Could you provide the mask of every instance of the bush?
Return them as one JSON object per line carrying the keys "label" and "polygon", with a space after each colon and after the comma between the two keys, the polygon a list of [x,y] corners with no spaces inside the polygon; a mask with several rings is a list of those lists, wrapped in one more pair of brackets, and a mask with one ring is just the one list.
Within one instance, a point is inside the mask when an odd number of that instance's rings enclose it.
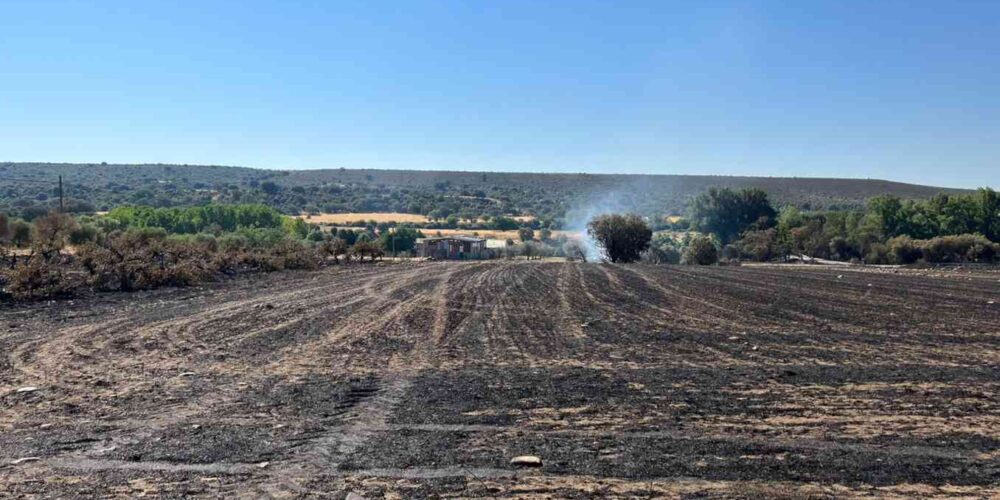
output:
{"label": "bush", "polygon": [[80,226],[76,229],[70,232],[68,239],[70,244],[77,246],[87,242],[95,241],[98,237],[99,231],[94,225],[85,224]]}
{"label": "bush", "polygon": [[893,237],[888,243],[889,254],[893,263],[902,264],[909,264],[921,261],[930,263],[992,262],[1000,258],[1000,244],[994,243],[981,235],[975,234],[963,234],[959,235],[937,237],[926,240],[916,240],[906,236]]}
{"label": "bush", "polygon": [[13,298],[19,300],[30,300],[72,295],[81,285],[80,280],[72,277],[60,260],[47,258],[40,254],[35,254],[29,258],[21,260],[20,264],[12,269],[6,269],[0,270],[0,289]]}
{"label": "bush", "polygon": [[829,244],[830,254],[830,258],[838,260],[848,260],[856,258],[860,256],[859,250],[849,241],[845,237],[837,236],[831,239]]}
{"label": "bush", "polygon": [[891,253],[888,245],[881,243],[875,243],[870,245],[868,251],[865,255],[865,264],[888,264],[892,261],[891,257]]}
{"label": "bush", "polygon": [[741,251],[736,245],[730,244],[723,247],[721,253],[721,259],[728,262],[737,261],[741,258]]}
{"label": "bush", "polygon": [[[778,257],[783,253],[780,249],[777,230],[772,228],[767,230],[757,231],[748,231],[744,233],[743,237],[734,244],[740,256],[742,256],[758,262],[766,262]],[[724,257],[726,257],[724,248]]]}
{"label": "bush", "polygon": [[71,216],[54,212],[34,220],[31,231],[31,241],[33,250],[49,258],[64,248],[68,242],[70,235],[79,228],[75,219]]}
{"label": "bush", "polygon": [[965,234],[953,236],[945,236],[919,242],[923,260],[932,263],[965,262],[993,262],[1000,254],[1000,244],[994,243],[981,235],[975,234]]}
{"label": "bush", "polygon": [[595,240],[602,249],[606,258],[612,262],[621,263],[633,262],[639,260],[643,252],[649,247],[652,236],[652,231],[638,215],[632,214],[621,215],[617,214],[609,214],[597,217],[589,222],[587,228],[588,235]]}
{"label": "bush", "polygon": [[715,243],[711,238],[704,236],[694,236],[690,241],[685,249],[682,259],[682,264],[693,265],[711,265],[718,262],[718,252]]}
{"label": "bush", "polygon": [[81,265],[88,272],[90,286],[102,291],[128,291],[157,288],[163,286],[181,286],[194,284],[208,279],[217,271],[211,250],[194,242],[180,239],[168,239],[164,230],[145,229],[111,233],[101,244],[87,243],[80,247],[77,254]]}
{"label": "bush", "polygon": [[918,243],[908,236],[899,236],[889,240],[887,244],[893,262],[899,264],[911,264],[922,258],[922,252]]}

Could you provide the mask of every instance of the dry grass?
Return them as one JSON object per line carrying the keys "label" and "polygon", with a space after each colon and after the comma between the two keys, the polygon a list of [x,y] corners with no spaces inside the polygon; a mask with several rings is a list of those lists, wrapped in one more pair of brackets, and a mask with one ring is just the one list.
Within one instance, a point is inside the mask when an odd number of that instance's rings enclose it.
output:
{"label": "dry grass", "polygon": [[[488,239],[504,240],[509,239],[519,241],[518,231],[514,230],[503,231],[497,230],[479,230],[457,229],[422,229],[425,236],[437,236],[439,232],[441,236],[462,235],[476,236]],[[556,238],[561,235],[565,235],[568,238],[581,238],[581,233],[573,231],[565,231],[557,230],[552,232],[552,237]],[[535,232],[537,237],[538,231]]]}
{"label": "dry grass", "polygon": [[300,214],[297,217],[312,223],[331,224],[341,224],[350,223],[358,221],[369,221],[373,220],[378,223],[387,222],[425,223],[429,220],[426,216],[418,214],[398,213],[322,213],[317,215]]}

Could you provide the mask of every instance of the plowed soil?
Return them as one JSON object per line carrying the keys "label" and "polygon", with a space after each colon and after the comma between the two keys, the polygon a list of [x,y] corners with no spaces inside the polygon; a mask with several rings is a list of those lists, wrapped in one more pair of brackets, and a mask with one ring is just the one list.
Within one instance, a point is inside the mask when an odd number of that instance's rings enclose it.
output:
{"label": "plowed soil", "polygon": [[[508,497],[564,498],[619,497],[1000,497],[1000,283],[1000,274],[990,270],[954,273],[815,268],[630,266],[549,262],[439,263],[341,267],[314,272],[261,275],[200,287],[0,307],[0,497],[344,497],[350,492],[369,498]],[[522,453],[542,457],[542,468],[514,469],[508,462]]]}

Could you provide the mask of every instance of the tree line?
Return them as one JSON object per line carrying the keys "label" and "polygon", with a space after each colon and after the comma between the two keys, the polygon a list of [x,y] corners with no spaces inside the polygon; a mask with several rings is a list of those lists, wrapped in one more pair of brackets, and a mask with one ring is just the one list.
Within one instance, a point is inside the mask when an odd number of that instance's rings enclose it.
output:
{"label": "tree line", "polygon": [[588,227],[588,232],[601,246],[607,259],[617,263],[644,259],[655,262],[713,263],[719,259],[732,260],[746,259],[760,261],[783,260],[799,256],[874,264],[892,264],[964,262],[994,262],[1000,257],[1000,194],[989,188],[981,188],[970,194],[941,194],[925,200],[905,200],[893,195],[882,195],[871,198],[863,209],[809,212],[790,206],[777,210],[763,190],[752,188],[742,189],[712,188],[694,198],[689,204],[687,220],[670,225],[673,231],[653,234],[644,220],[635,215],[609,215],[595,218]]}

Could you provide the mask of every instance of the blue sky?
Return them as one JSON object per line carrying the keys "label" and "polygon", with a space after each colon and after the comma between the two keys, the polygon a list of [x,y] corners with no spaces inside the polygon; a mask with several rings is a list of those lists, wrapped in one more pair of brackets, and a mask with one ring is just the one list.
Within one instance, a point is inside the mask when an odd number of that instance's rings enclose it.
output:
{"label": "blue sky", "polygon": [[70,2],[0,0],[0,161],[145,162],[240,165],[271,168],[378,168],[846,177],[870,177],[955,187],[1000,186],[1000,2],[840,1],[698,2],[544,2],[212,1]]}

